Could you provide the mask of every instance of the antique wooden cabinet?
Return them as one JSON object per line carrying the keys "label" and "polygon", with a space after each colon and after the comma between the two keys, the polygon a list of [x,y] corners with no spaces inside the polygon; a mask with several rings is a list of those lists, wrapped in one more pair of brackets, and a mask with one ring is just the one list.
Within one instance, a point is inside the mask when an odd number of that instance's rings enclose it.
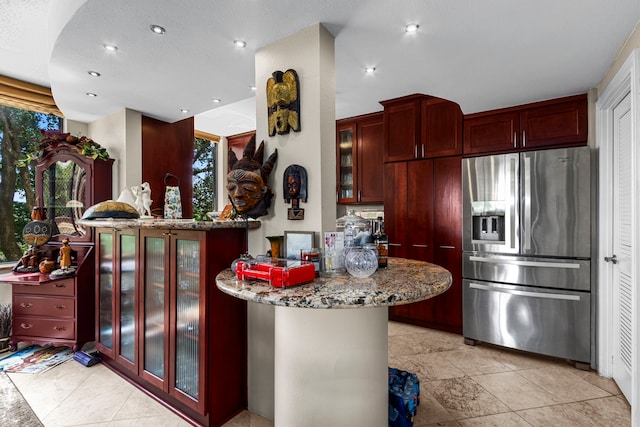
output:
{"label": "antique wooden cabinet", "polygon": [[46,214],[45,219],[53,233],[49,243],[35,249],[40,259],[58,260],[62,239],[69,239],[72,252],[72,265],[75,269],[74,275],[52,278],[49,274],[33,273],[10,273],[0,276],[0,282],[12,284],[13,316],[13,328],[10,345],[14,350],[20,341],[42,344],[66,345],[77,351],[86,343],[94,340],[94,271],[93,230],[78,223],[85,210],[94,204],[111,198],[112,172],[113,159],[94,159],[79,153],[76,146],[66,142],[58,141],[45,147],[36,165],[36,194],[39,208]]}
{"label": "antique wooden cabinet", "polygon": [[588,126],[587,95],[579,95],[467,115],[464,116],[464,156],[491,154],[545,148],[587,145]]}
{"label": "antique wooden cabinet", "polygon": [[389,237],[389,255],[432,262],[445,268],[452,273],[453,281],[450,289],[443,294],[425,301],[390,308],[390,319],[457,333],[462,333],[462,276],[461,272],[462,256],[462,241],[461,156],[445,157],[404,162],[385,163],[385,215],[386,231]]}
{"label": "antique wooden cabinet", "polygon": [[462,154],[462,123],[463,117],[460,107],[456,103],[440,98],[419,94],[416,94],[380,102],[384,107],[384,147],[383,158],[385,162],[410,160]]}
{"label": "antique wooden cabinet", "polygon": [[201,425],[221,425],[246,407],[246,302],[221,293],[215,285],[215,276],[243,252],[246,232],[243,228],[187,229],[189,225],[172,227],[168,222],[165,226],[149,227],[97,228],[97,260],[96,325],[97,346],[105,363],[189,419]]}
{"label": "antique wooden cabinet", "polygon": [[381,112],[336,121],[337,143],[337,191],[339,204],[374,204],[383,202],[383,177],[382,173],[383,161],[383,116]]}

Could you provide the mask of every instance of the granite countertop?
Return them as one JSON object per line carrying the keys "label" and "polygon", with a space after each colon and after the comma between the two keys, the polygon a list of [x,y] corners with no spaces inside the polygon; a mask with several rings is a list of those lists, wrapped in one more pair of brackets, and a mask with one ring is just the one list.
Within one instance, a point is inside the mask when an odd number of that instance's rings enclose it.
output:
{"label": "granite countertop", "polygon": [[130,219],[107,218],[103,219],[87,219],[75,221],[80,225],[88,227],[99,227],[120,229],[139,228],[161,229],[202,230],[208,230],[226,228],[244,228],[255,229],[260,227],[260,221],[251,219],[247,220],[227,220],[221,221],[217,220],[209,221],[197,221],[193,219],[157,219],[153,218],[147,219]]}
{"label": "granite countertop", "polygon": [[363,279],[356,278],[347,273],[329,276],[322,276],[309,283],[287,288],[277,288],[262,280],[238,280],[229,269],[223,270],[216,278],[216,284],[221,291],[238,298],[254,302],[280,306],[304,308],[357,308],[402,305],[427,299],[443,293],[450,287],[452,279],[450,272],[439,266],[425,262],[398,258],[389,258],[387,269],[380,269],[370,277]]}

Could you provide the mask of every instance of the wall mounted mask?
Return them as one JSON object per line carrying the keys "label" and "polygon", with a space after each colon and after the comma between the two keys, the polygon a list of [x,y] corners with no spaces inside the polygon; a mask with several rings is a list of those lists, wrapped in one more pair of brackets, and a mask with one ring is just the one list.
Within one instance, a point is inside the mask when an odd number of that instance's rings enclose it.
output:
{"label": "wall mounted mask", "polygon": [[287,167],[285,170],[283,178],[283,192],[285,203],[292,202],[292,207],[288,211],[288,219],[293,220],[299,220],[304,219],[304,209],[301,209],[299,205],[300,201],[307,202],[307,176],[306,169],[299,165],[294,164]]}
{"label": "wall mounted mask", "polygon": [[277,148],[263,164],[264,150],[264,140],[256,151],[255,135],[253,136],[244,149],[242,159],[238,160],[234,152],[229,149],[228,160],[231,169],[227,176],[227,190],[231,201],[238,214],[252,218],[267,215],[273,194],[268,183],[270,174],[274,167],[277,159]]}
{"label": "wall mounted mask", "polygon": [[269,136],[274,136],[276,133],[281,134],[288,134],[290,129],[296,132],[300,131],[300,117],[299,84],[298,77],[296,71],[290,69],[285,72],[279,71],[272,72],[272,77],[268,79],[266,88],[268,109],[268,120]]}

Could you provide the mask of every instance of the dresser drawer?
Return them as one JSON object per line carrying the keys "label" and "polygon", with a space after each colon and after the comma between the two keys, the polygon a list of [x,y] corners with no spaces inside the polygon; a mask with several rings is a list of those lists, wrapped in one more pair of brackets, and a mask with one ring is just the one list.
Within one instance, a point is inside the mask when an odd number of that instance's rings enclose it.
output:
{"label": "dresser drawer", "polygon": [[52,338],[75,339],[75,320],[46,318],[40,318],[28,316],[14,316],[13,322],[12,334],[15,335]]}
{"label": "dresser drawer", "polygon": [[69,279],[58,280],[44,283],[39,285],[35,285],[13,284],[12,290],[14,294],[30,294],[49,295],[70,296],[74,296],[75,294],[74,278],[67,278]]}
{"label": "dresser drawer", "polygon": [[75,300],[71,298],[55,297],[44,297],[18,294],[14,294],[13,299],[13,311],[16,316],[33,316],[60,317],[75,318]]}

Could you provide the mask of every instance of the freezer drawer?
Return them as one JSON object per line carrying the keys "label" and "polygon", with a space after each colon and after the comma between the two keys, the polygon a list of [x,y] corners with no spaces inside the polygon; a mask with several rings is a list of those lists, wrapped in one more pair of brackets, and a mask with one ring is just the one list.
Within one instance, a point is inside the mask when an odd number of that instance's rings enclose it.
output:
{"label": "freezer drawer", "polygon": [[569,291],[562,292],[541,288],[509,285],[467,279],[463,280],[463,337],[511,348],[588,363],[590,362],[590,293]]}
{"label": "freezer drawer", "polygon": [[559,289],[590,291],[591,272],[589,260],[545,258],[538,258],[518,256],[463,253],[463,278],[519,285],[523,285]]}

